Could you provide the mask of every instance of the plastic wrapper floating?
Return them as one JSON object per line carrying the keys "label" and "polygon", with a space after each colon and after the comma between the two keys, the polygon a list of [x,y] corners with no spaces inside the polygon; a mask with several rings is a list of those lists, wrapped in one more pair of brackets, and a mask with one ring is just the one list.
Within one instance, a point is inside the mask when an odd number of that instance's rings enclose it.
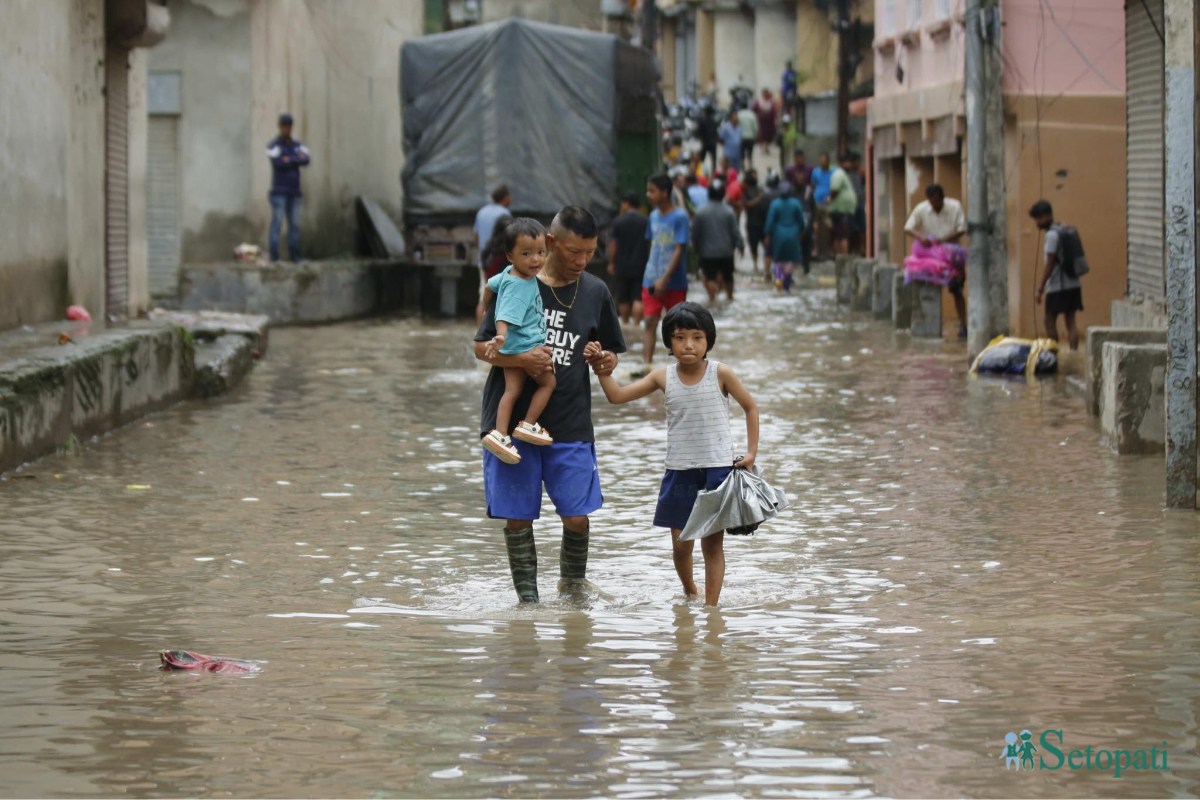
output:
{"label": "plastic wrapper floating", "polygon": [[248,674],[260,672],[261,666],[251,661],[206,655],[186,650],[160,650],[161,671],[184,671],[207,672],[226,674]]}
{"label": "plastic wrapper floating", "polygon": [[775,517],[779,511],[789,507],[785,492],[770,485],[763,479],[761,470],[754,466],[753,471],[735,468],[716,489],[700,492],[679,539],[685,541],[698,539],[721,530],[737,535],[753,533],[762,523]]}

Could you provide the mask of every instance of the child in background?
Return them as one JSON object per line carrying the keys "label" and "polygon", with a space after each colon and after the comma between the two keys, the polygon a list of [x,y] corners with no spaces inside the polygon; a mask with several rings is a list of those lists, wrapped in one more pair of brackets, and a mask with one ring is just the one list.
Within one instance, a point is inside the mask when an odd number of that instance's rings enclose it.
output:
{"label": "child in background", "polygon": [[[487,297],[486,282],[502,271],[509,263],[507,256],[506,238],[505,234],[509,225],[513,222],[514,218],[510,216],[501,216],[496,222],[493,230],[493,234],[482,250],[481,260],[484,266],[485,284],[485,297]],[[485,302],[483,309],[487,307]]]}
{"label": "child in background", "polygon": [[[655,391],[664,391],[668,430],[666,465],[653,525],[671,529],[674,565],[688,599],[700,597],[692,572],[693,541],[680,541],[679,537],[689,517],[699,491],[716,489],[734,468],[752,468],[758,448],[759,418],[756,402],[728,365],[706,359],[716,340],[715,322],[708,310],[696,303],[684,302],[671,308],[662,321],[662,338],[677,363],[654,371],[624,388],[610,375],[598,377],[608,401],[618,405],[650,395]],[[714,531],[700,539],[705,563],[705,604],[717,605],[723,585],[725,569],[722,531]],[[746,413],[747,454],[735,461],[727,398],[732,397]],[[600,353],[599,343],[589,343],[584,355]]]}
{"label": "child in background", "polygon": [[[490,359],[498,352],[506,355],[523,353],[545,344],[547,330],[537,274],[545,263],[547,252],[545,229],[538,221],[528,218],[517,218],[504,230],[506,255],[511,264],[488,281],[483,301],[484,309],[495,298],[496,336],[487,343],[485,352]],[[522,368],[504,368],[505,391],[498,405],[496,427],[482,438],[482,445],[505,463],[514,464],[520,462],[520,455],[508,434],[514,407],[524,388],[527,374]],[[525,420],[521,421],[511,435],[534,445],[550,445],[554,440],[537,422],[557,384],[553,371],[532,376],[538,386],[531,398]]]}

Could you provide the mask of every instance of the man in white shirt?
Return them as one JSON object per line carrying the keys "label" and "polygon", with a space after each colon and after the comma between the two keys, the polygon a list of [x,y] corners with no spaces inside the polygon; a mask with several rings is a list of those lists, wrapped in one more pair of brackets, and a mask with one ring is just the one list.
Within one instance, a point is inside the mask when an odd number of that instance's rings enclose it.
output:
{"label": "man in white shirt", "polygon": [[[966,232],[965,216],[960,201],[945,197],[943,187],[936,183],[928,186],[925,193],[927,199],[914,208],[905,225],[905,234],[914,238],[924,247],[928,248],[936,244],[950,244],[957,245]],[[953,297],[959,322],[959,338],[966,338],[966,312],[963,294],[965,273],[955,277],[946,285]]]}

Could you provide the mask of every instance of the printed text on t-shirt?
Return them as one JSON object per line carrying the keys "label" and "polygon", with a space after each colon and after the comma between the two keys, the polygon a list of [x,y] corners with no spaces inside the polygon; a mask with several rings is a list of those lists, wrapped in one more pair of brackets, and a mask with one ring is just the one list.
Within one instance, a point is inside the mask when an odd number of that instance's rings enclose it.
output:
{"label": "printed text on t-shirt", "polygon": [[573,354],[580,338],[579,334],[570,333],[564,330],[566,311],[548,309],[544,311],[547,328],[546,345],[552,348],[552,362],[562,366],[570,366]]}

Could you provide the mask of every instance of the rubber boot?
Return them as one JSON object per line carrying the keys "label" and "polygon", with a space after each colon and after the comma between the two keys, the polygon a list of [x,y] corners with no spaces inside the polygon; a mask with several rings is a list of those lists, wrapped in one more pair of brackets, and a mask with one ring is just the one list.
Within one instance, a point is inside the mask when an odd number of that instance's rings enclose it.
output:
{"label": "rubber boot", "polygon": [[512,531],[506,526],[504,530],[506,547],[515,590],[521,603],[539,603],[537,583],[537,560],[532,526]]}
{"label": "rubber boot", "polygon": [[560,552],[560,575],[563,582],[583,582],[585,578],[587,562],[590,525],[580,532],[572,531],[563,525],[562,544]]}

